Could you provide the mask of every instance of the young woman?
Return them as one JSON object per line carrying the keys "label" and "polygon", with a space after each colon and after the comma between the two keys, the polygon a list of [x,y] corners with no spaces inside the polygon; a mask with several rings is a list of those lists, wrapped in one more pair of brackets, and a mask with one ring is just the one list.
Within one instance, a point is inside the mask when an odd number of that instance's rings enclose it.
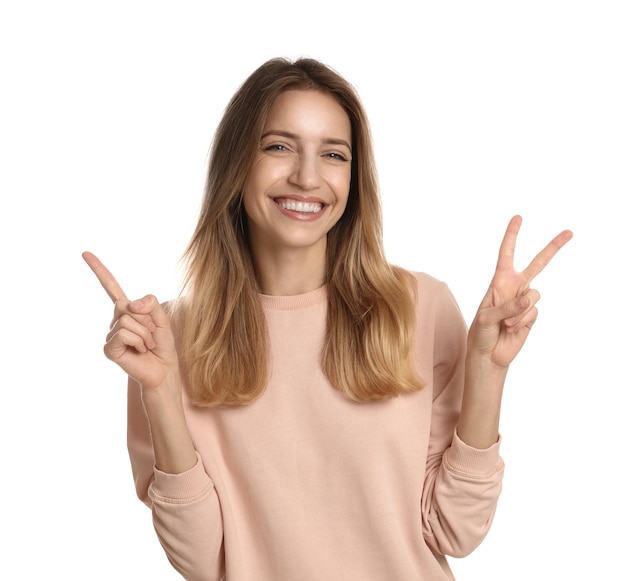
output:
{"label": "young woman", "polygon": [[530,283],[572,235],[566,230],[553,239],[522,273],[513,269],[514,246],[522,218],[514,216],[505,232],[494,276],[469,331],[447,286],[425,274],[408,272],[387,263],[383,252],[380,205],[367,118],[353,88],[333,70],[309,58],[294,62],[278,59],[265,63],[248,78],[230,102],[214,139],[201,215],[187,251],[186,291],[177,301],[161,306],[153,295],[131,302],[107,269],[90,252],[83,255],[115,304],[114,320],[106,340],[105,354],[129,374],[128,444],[138,495],[152,510],[155,530],[173,566],[187,579],[243,581],[453,580],[445,555],[465,556],[481,542],[490,527],[500,490],[503,466],[499,453],[498,421],[503,386],[509,364],[520,350],[537,315],[538,293]]}

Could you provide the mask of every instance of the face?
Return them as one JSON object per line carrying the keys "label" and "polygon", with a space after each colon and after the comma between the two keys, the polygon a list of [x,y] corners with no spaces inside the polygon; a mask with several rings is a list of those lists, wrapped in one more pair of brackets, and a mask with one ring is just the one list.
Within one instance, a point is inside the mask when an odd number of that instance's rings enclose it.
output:
{"label": "face", "polygon": [[286,249],[319,252],[325,259],[326,235],[344,213],[349,193],[352,155],[351,127],[348,115],[335,99],[324,93],[313,90],[290,90],[280,94],[270,109],[257,154],[243,192],[243,203],[248,218],[249,232],[253,252],[279,252]]}

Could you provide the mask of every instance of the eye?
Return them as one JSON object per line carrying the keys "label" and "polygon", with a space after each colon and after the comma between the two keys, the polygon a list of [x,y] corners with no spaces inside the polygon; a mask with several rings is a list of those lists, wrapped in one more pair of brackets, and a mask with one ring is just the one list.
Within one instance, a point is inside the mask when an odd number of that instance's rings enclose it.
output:
{"label": "eye", "polygon": [[271,144],[264,147],[263,148],[264,151],[274,151],[281,152],[288,151],[288,147],[282,144]]}
{"label": "eye", "polygon": [[330,152],[324,155],[330,159],[345,162],[350,161],[347,157],[342,154],[338,152]]}

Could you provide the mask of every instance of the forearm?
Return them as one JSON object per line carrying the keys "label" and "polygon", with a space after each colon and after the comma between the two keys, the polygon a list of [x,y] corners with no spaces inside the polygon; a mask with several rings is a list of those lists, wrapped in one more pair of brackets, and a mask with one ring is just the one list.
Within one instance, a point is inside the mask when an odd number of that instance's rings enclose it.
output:
{"label": "forearm", "polygon": [[180,378],[176,376],[168,379],[165,384],[157,388],[142,391],[142,400],[149,423],[156,468],[162,472],[170,474],[179,474],[192,468],[197,463],[197,458],[185,416],[181,397]]}
{"label": "forearm", "polygon": [[154,390],[142,390],[138,383],[130,378],[128,394],[128,437],[129,453],[138,497],[152,509],[154,527],[172,565],[187,579],[223,579],[223,529],[220,504],[213,483],[192,443],[180,397],[180,384],[177,379]]}
{"label": "forearm", "polygon": [[486,449],[476,449],[465,444],[456,433],[450,446],[444,453],[440,464],[430,473],[425,481],[424,494],[422,502],[424,513],[424,533],[426,541],[436,552],[458,558],[465,556],[475,549],[484,538],[490,528],[500,494],[504,465],[499,455],[499,444],[495,444]]}
{"label": "forearm", "polygon": [[498,367],[478,354],[468,353],[465,369],[465,381],[462,405],[457,431],[459,437],[466,445],[479,449],[486,449],[495,443],[498,439],[501,404],[504,384],[508,368]]}
{"label": "forearm", "polygon": [[154,480],[149,490],[152,508],[154,528],[165,551],[172,565],[185,579],[203,581],[215,581],[224,579],[223,523],[219,501],[213,484],[198,457],[196,464],[192,469],[180,474],[166,474],[156,470]]}

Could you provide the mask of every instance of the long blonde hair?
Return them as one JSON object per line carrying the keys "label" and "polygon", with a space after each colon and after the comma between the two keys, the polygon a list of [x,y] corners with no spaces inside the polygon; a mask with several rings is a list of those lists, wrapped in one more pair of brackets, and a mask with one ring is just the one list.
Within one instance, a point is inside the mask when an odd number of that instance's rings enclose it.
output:
{"label": "long blonde hair", "polygon": [[328,297],[327,338],[322,355],[323,369],[333,386],[355,401],[367,401],[385,399],[421,389],[410,352],[415,325],[416,291],[411,274],[386,262],[382,244],[382,220],[377,180],[368,121],[356,92],[349,83],[333,70],[314,59],[303,58],[292,62],[285,59],[273,59],[260,66],[243,84],[232,98],[217,129],[212,145],[204,197],[197,226],[184,255],[186,270],[184,289],[188,291],[179,317],[181,349],[191,394],[196,406],[241,405],[252,402],[263,393],[269,376],[270,357],[265,318],[261,305],[247,235],[246,218],[241,199],[241,193],[257,151],[268,113],[277,96],[288,89],[319,90],[333,96],[348,114],[352,126],[353,155],[351,183],[347,207],[342,217],[328,235],[326,284]]}

